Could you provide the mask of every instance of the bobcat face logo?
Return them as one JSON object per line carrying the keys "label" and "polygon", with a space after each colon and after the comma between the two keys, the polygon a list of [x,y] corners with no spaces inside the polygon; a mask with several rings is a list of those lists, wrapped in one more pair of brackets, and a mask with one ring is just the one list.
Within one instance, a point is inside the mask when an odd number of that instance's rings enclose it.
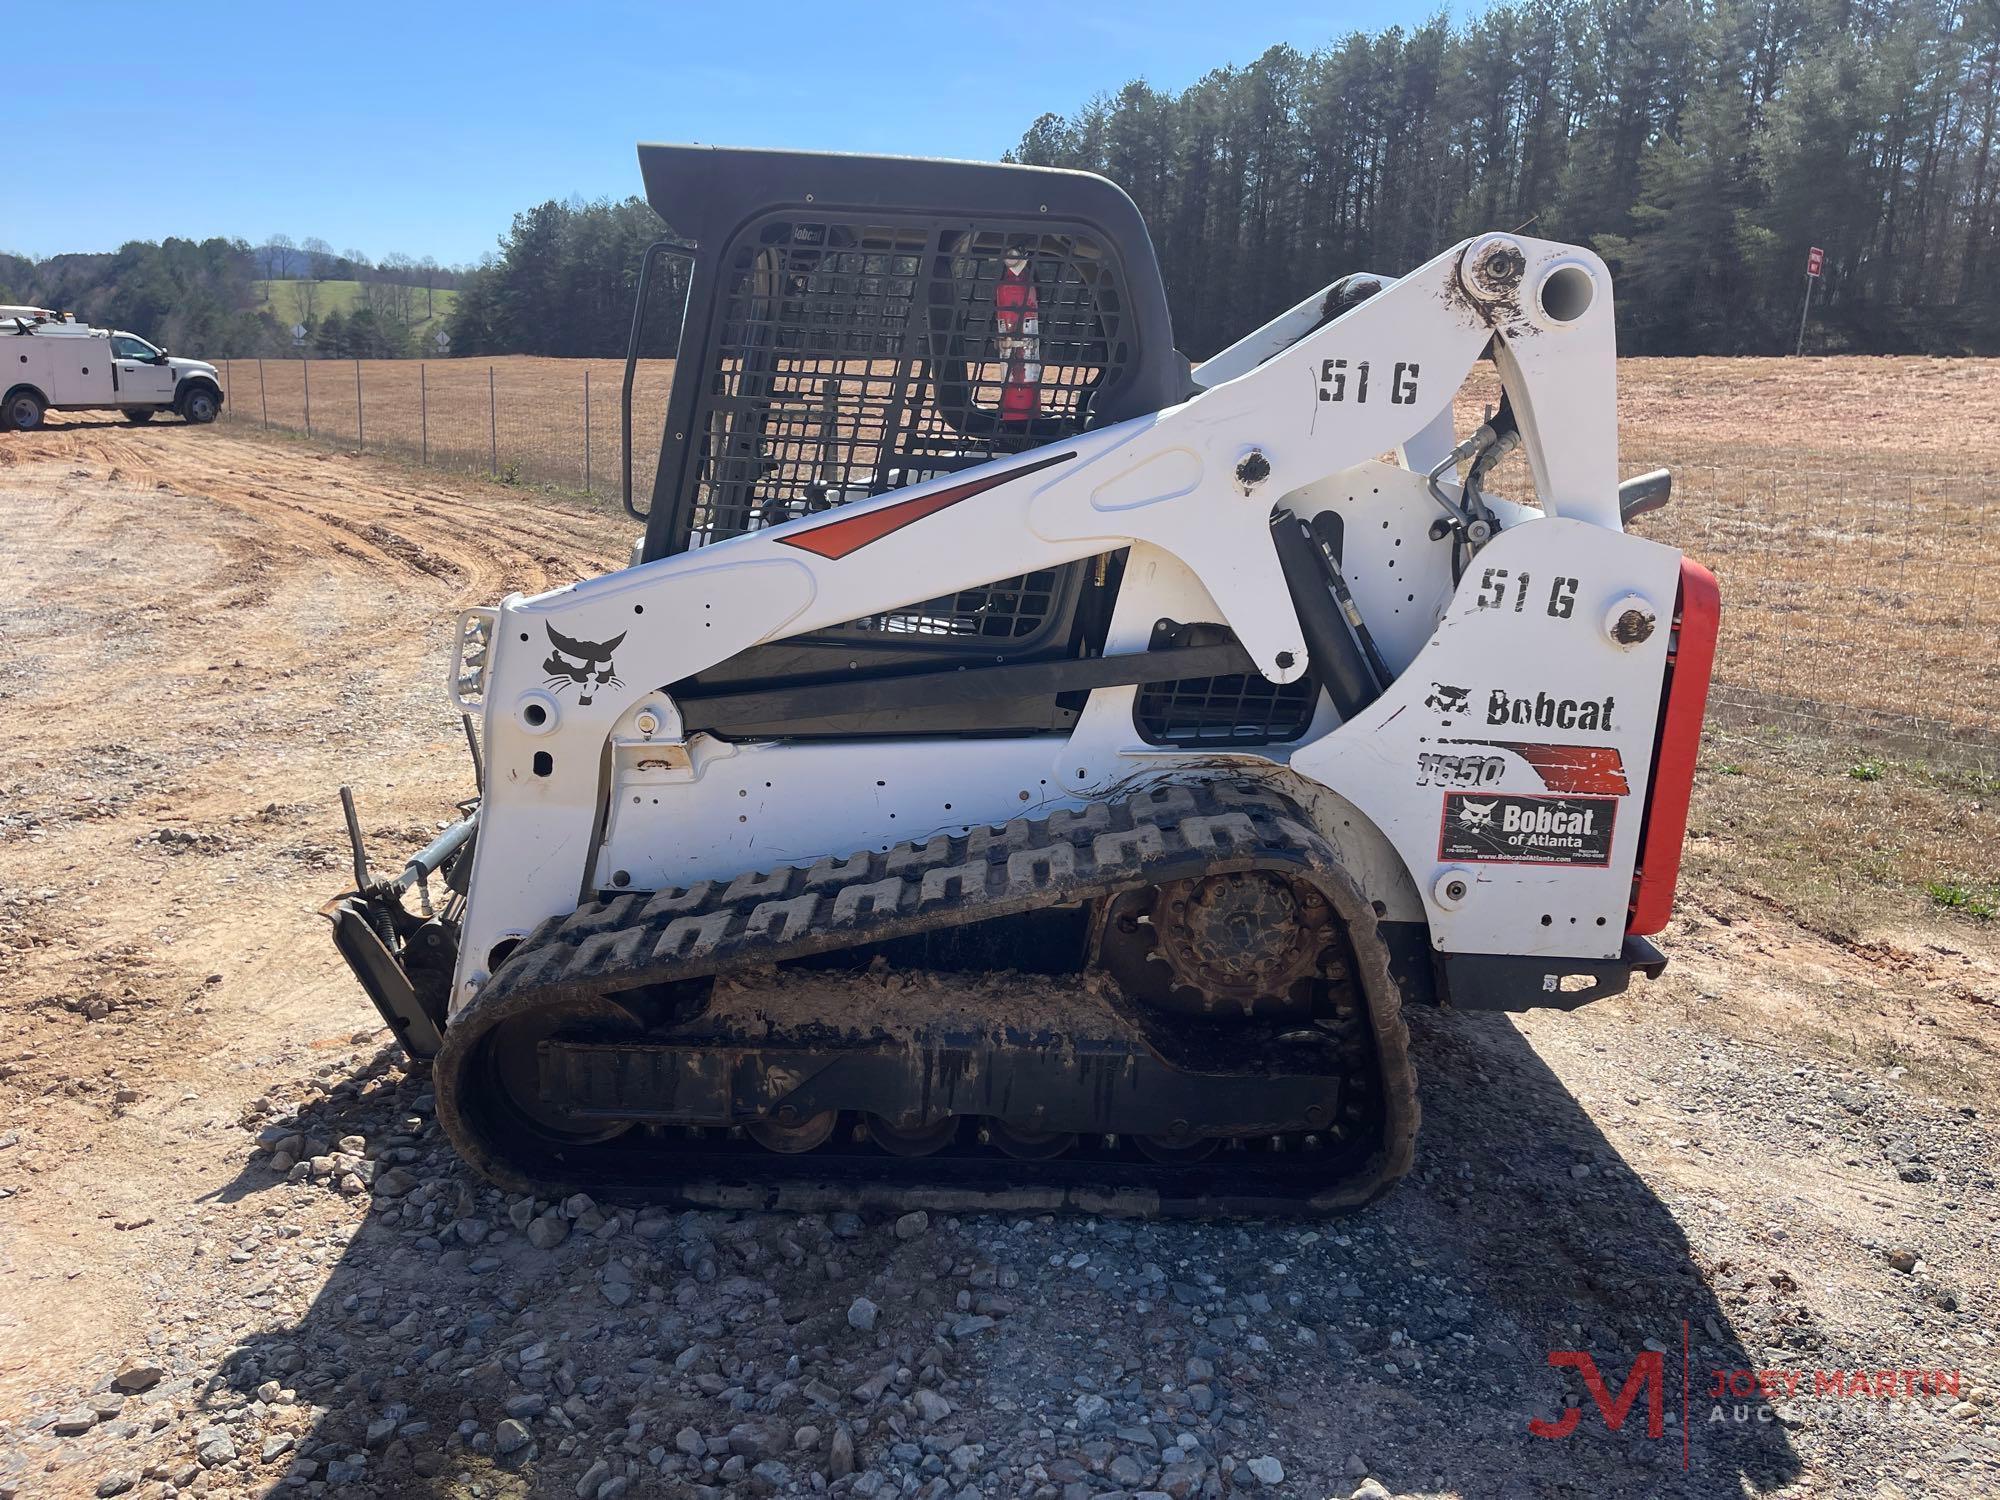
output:
{"label": "bobcat face logo", "polygon": [[1432,690],[1425,700],[1425,706],[1442,714],[1448,715],[1469,713],[1469,689],[1457,686],[1434,682]]}
{"label": "bobcat face logo", "polygon": [[544,664],[549,689],[558,694],[572,683],[579,687],[577,702],[581,706],[590,706],[596,688],[612,685],[622,686],[624,681],[615,674],[612,655],[625,638],[625,632],[607,642],[596,643],[574,640],[555,631],[553,627],[545,624],[545,629],[553,649]]}
{"label": "bobcat face logo", "polygon": [[1458,813],[1460,821],[1468,827],[1475,829],[1485,829],[1491,824],[1498,800],[1481,803],[1476,803],[1469,800],[1461,800]]}

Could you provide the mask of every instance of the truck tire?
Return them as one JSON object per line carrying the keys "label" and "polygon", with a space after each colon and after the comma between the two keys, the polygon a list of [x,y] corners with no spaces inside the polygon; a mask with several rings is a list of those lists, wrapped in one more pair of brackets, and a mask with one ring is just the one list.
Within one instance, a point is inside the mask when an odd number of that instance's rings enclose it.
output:
{"label": "truck tire", "polygon": [[135,425],[142,425],[150,421],[155,414],[155,409],[148,407],[122,408],[122,413],[127,421]]}
{"label": "truck tire", "polygon": [[189,424],[206,424],[214,421],[219,413],[220,403],[217,393],[210,387],[204,384],[194,387],[185,394],[180,402],[182,416]]}
{"label": "truck tire", "polygon": [[11,430],[28,431],[36,430],[42,425],[47,405],[37,391],[24,387],[10,392],[0,410],[0,426]]}

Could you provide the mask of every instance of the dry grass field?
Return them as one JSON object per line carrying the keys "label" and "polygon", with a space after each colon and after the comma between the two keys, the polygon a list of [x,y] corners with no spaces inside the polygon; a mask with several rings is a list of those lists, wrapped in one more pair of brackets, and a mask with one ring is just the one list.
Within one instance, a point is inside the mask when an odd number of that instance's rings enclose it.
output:
{"label": "dry grass field", "polygon": [[[1634,359],[1620,365],[1621,451],[1627,475],[1665,466],[1675,474],[1675,502],[1634,529],[1682,548],[1724,579],[1725,611],[1718,697],[1725,708],[1817,727],[1867,728],[1931,751],[1942,747],[1990,763],[2000,739],[2000,583],[1987,537],[2000,506],[2000,458],[1978,436],[2000,427],[2000,362],[1850,357],[1802,359]],[[1491,378],[1468,387],[1460,427],[1499,392]]]}
{"label": "dry grass field", "polygon": [[[1902,473],[2000,476],[2000,453],[1980,438],[2000,428],[2000,361],[1911,357],[1631,358],[1620,362],[1619,414],[1622,446],[1634,462],[1814,471],[1872,465]],[[588,378],[593,476],[615,470],[623,361],[513,357],[437,361],[359,361],[362,423],[357,428],[356,361],[236,361],[228,367],[232,416],[303,431],[309,385],[313,431],[334,438],[362,438],[366,446],[420,448],[427,404],[430,453],[444,462],[484,468],[497,445],[500,467],[515,460],[524,477],[580,489],[583,476],[585,389]],[[649,471],[675,362],[642,360],[635,383],[636,460]],[[1490,366],[1481,366],[1460,396],[1460,414],[1467,419],[1499,397]]]}
{"label": "dry grass field", "polygon": [[[522,482],[616,496],[621,442],[620,401],[624,362],[515,356],[486,360],[400,361],[234,361],[226,372],[233,418],[316,435],[362,447],[427,459],[440,467],[507,476]],[[651,485],[674,361],[643,360],[635,379],[633,410],[635,489],[643,506]]]}
{"label": "dry grass field", "polygon": [[[1724,576],[1727,605],[1718,704],[1810,725],[1870,729],[1919,746],[1987,758],[2000,738],[2000,656],[1991,647],[2000,617],[2000,582],[1988,537],[2000,490],[2000,456],[1979,438],[2000,428],[2000,364],[1991,361],[1848,357],[1799,359],[1631,359],[1620,363],[1620,436],[1627,474],[1666,465],[1676,473],[1676,503],[1638,528],[1682,548]],[[528,484],[616,497],[619,486],[621,361],[511,357],[490,360],[238,363],[228,371],[233,419],[302,431],[322,437]],[[673,361],[644,361],[634,382],[634,487],[642,505],[650,492]],[[1490,367],[1480,367],[1458,399],[1461,430],[1500,394]],[[1500,472],[1500,492],[1522,496],[1527,472],[1517,458]]]}
{"label": "dry grass field", "polygon": [[1634,358],[1619,364],[1619,413],[1622,449],[1636,459],[1695,464],[1737,464],[1755,467],[1881,466],[1900,471],[2000,474],[2000,453],[1983,450],[1978,437],[2000,425],[2000,363],[1992,360],[1845,356],[1799,358]]}

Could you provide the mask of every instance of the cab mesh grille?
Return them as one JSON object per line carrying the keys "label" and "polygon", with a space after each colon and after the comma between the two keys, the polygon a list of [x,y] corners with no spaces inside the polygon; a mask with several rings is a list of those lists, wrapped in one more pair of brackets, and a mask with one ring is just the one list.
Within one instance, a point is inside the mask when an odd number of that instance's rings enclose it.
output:
{"label": "cab mesh grille", "polygon": [[[1118,268],[1089,236],[1032,225],[948,223],[893,225],[774,217],[742,233],[729,254],[712,360],[696,412],[695,488],[687,546],[694,547],[806,516],[1069,437],[1085,427],[1094,395],[1116,383],[1131,361]],[[860,620],[836,629],[902,636],[1020,638],[1033,635],[1055,607],[1061,570],[1047,570]]]}

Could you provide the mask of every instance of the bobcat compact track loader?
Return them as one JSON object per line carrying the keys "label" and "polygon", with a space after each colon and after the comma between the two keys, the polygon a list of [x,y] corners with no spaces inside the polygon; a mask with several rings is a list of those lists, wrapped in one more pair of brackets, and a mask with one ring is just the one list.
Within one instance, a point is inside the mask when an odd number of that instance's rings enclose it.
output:
{"label": "bobcat compact track loader", "polygon": [[[655,247],[689,260],[685,323],[643,542],[627,570],[461,617],[449,693],[485,753],[478,801],[394,880],[371,879],[349,801],[358,889],[328,906],[339,946],[412,1055],[434,1059],[438,1116],[463,1156],[497,1183],[549,1192],[583,1186],[718,1206],[1085,1207],[1136,1213],[1322,1211],[1365,1202],[1409,1167],[1418,1115],[1404,1007],[1576,1005],[1655,972],[1675,884],[1718,615],[1714,578],[1621,522],[1665,500],[1664,474],[1619,486],[1611,285],[1590,251],[1505,233],[1474,238],[1399,278],[1349,276],[1194,368],[1175,351],[1155,252],[1131,200],[1096,175],[1010,166],[646,145],[639,150],[650,202],[693,243]],[[1451,399],[1482,356],[1497,364],[1506,400],[1461,442]],[[1493,463],[1519,446],[1540,507],[1484,493]]]}

